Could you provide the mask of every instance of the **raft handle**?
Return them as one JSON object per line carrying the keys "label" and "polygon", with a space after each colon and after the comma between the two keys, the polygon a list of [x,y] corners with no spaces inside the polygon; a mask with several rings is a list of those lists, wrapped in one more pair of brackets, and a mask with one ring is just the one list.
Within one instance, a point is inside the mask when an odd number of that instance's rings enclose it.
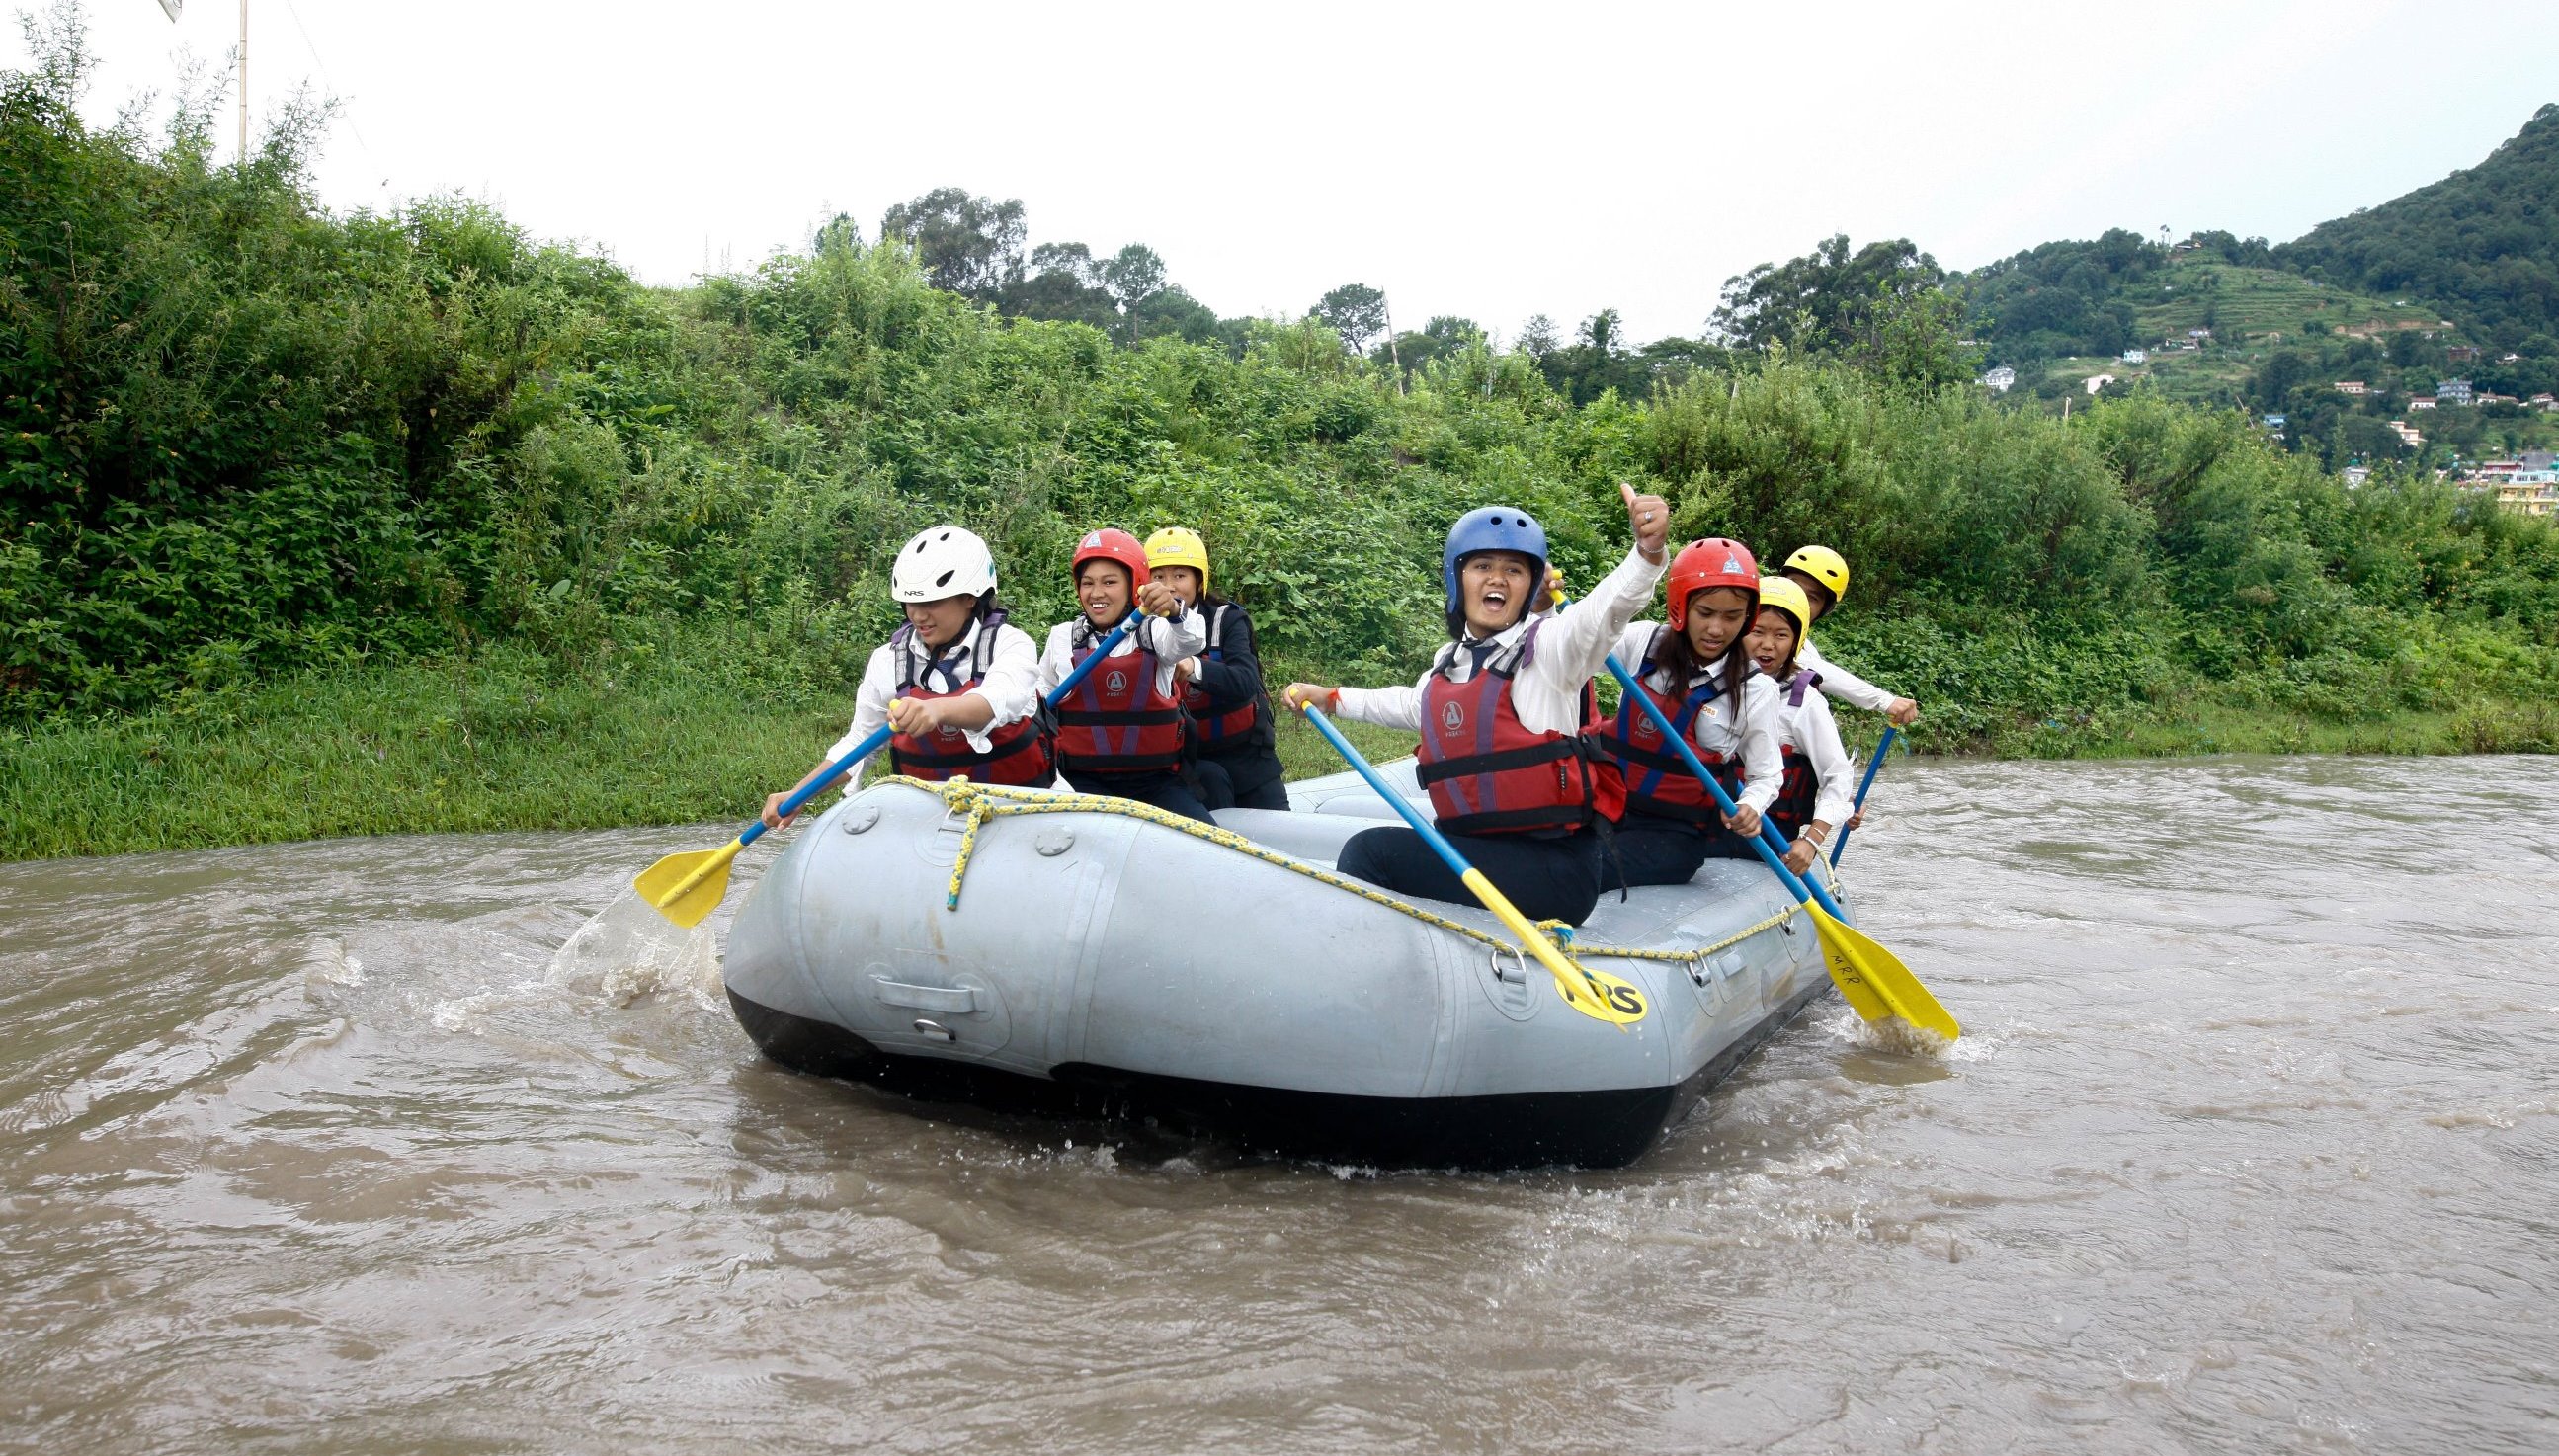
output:
{"label": "raft handle", "polygon": [[978,1009],[975,988],[968,986],[927,986],[899,982],[880,975],[872,975],[871,980],[874,994],[886,1005],[938,1013],[970,1014]]}
{"label": "raft handle", "polygon": [[[1524,985],[1528,981],[1525,958],[1519,950],[1503,946],[1488,949],[1488,959],[1492,973],[1498,981]],[[1511,958],[1513,968],[1506,970],[1501,961],[1506,954]]]}

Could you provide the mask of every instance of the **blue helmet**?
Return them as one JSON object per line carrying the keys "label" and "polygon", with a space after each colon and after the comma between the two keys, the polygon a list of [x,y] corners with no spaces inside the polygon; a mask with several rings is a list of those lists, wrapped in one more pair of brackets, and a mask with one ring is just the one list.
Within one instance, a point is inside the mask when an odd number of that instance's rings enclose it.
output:
{"label": "blue helmet", "polygon": [[1485,551],[1499,550],[1520,553],[1536,560],[1536,574],[1542,581],[1548,557],[1547,535],[1538,521],[1522,510],[1499,506],[1475,509],[1462,516],[1450,528],[1443,551],[1443,585],[1448,612],[1462,611],[1458,585],[1459,563],[1464,556]]}

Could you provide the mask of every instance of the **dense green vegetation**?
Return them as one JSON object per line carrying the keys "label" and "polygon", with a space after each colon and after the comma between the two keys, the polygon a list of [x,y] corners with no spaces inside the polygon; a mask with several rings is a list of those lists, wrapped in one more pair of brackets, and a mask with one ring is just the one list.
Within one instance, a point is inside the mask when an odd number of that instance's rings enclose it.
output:
{"label": "dense green vegetation", "polygon": [[[2119,393],[2152,388],[2173,399],[2286,415],[2283,443],[2335,469],[2349,463],[2438,466],[2559,442],[2559,417],[2508,404],[2441,411],[2414,420],[2428,441],[2412,450],[2385,424],[2450,377],[2519,400],[2559,388],[2559,105],[2549,105],[2482,164],[2393,201],[2330,222],[2283,246],[2207,230],[2172,246],[2118,228],[2092,240],[2047,243],[1954,280],[1987,363],[2017,368],[2021,396],[2056,403],[2100,371],[2114,375]],[[2209,331],[2199,348],[2182,351],[2189,330]],[[2360,396],[2336,390],[2339,379],[2365,384]],[[2130,348],[2151,352],[2140,364],[2120,360]]]}
{"label": "dense green vegetation", "polygon": [[[2370,292],[2423,298],[2455,310],[2447,316],[2477,326],[2498,354],[2517,353],[2537,370],[2526,393],[2559,385],[2546,371],[2559,369],[2559,104],[2549,104],[2480,165],[2385,204],[2324,224],[2274,252],[2279,263],[2307,274]],[[2521,371],[2492,385],[2512,393],[2529,379]]]}
{"label": "dense green vegetation", "polygon": [[[1373,359],[1347,289],[1301,320],[1154,328],[1143,289],[1062,319],[1004,292],[1065,271],[1115,287],[1089,253],[943,276],[1005,206],[936,194],[892,214],[873,244],[845,222],[747,273],[660,291],[459,200],[337,218],[312,204],[301,167],[310,128],[289,117],[247,167],[214,166],[205,115],[182,108],[163,135],[77,119],[78,51],[60,39],[0,87],[0,855],[398,828],[605,823],[740,812],[800,770],[843,718],[860,659],[891,625],[883,559],[913,528],[957,516],[995,542],[1013,609],[1036,626],[1065,615],[1068,549],[1088,524],[1198,523],[1281,669],[1374,680],[1413,672],[1437,635],[1437,543],[1448,519],[1486,499],[1519,503],[1549,522],[1562,564],[1585,580],[1622,551],[1621,478],[1671,496],[1685,533],[1729,532],[1775,552],[1818,537],[1848,553],[1859,579],[1825,647],[1927,706],[1924,747],[2060,754],[2227,747],[2550,747],[2559,680],[2559,550],[2547,526],[2480,511],[2431,480],[2384,475],[2359,492],[2266,444],[2246,418],[2137,396],[2060,420],[2001,406],[1970,385],[1947,295],[1923,282],[1827,305],[1860,258],[1825,254],[1735,281],[1732,321],[1766,320],[1763,348],[1690,345],[1651,360],[1609,335],[1496,354],[1463,320],[1436,321]],[[1897,253],[1875,260],[1888,282],[1934,266]]]}

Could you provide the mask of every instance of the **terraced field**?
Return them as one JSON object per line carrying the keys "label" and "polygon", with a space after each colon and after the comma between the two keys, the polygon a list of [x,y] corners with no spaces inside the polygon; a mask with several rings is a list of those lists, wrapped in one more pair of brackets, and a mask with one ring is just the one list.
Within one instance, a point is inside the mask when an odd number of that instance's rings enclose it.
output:
{"label": "terraced field", "polygon": [[[2303,340],[2315,323],[2334,334],[2369,334],[2380,338],[2403,329],[2435,330],[2454,343],[2462,338],[2458,330],[2448,331],[2439,311],[2418,302],[2377,298],[2322,284],[2279,269],[2243,266],[2183,253],[2170,264],[2169,278],[2153,301],[2136,304],[2136,332],[2149,356],[2143,364],[2127,364],[2112,357],[2069,357],[2048,362],[2037,380],[2020,383],[2048,396],[2103,372],[2127,383],[2147,379],[2172,399],[2223,407],[2239,403],[2247,379],[2276,348]],[[2193,351],[2160,347],[2166,341],[2185,342],[2188,330],[2211,327],[2214,338]]]}
{"label": "terraced field", "polygon": [[2272,334],[2296,340],[2308,324],[2318,321],[2337,333],[2386,332],[2409,328],[2443,330],[2443,315],[2422,302],[2377,298],[2328,286],[2279,269],[2238,266],[2192,254],[2179,254],[2169,267],[2170,280],[2154,301],[2136,303],[2137,333],[2150,339],[2183,338],[2190,328],[2212,327],[2216,337],[2236,344]]}

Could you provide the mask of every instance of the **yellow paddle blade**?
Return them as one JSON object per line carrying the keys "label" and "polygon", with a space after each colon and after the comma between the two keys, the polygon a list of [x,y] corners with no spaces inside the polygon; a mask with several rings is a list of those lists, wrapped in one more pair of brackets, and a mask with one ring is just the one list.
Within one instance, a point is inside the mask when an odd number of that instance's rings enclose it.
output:
{"label": "yellow paddle blade", "polygon": [[1583,1014],[1621,1028],[1641,1021],[1649,1011],[1641,989],[1618,977],[1583,967],[1564,956],[1550,939],[1514,907],[1478,869],[1467,868],[1460,879],[1521,941],[1524,947],[1549,969],[1565,1002]]}
{"label": "yellow paddle blade", "polygon": [[1910,970],[1888,949],[1810,901],[1804,907],[1814,919],[1827,967],[1846,998],[1861,1018],[1871,1023],[1889,1015],[1953,1041],[1960,1036],[1960,1026]]}
{"label": "yellow paddle blade", "polygon": [[735,839],[715,850],[682,852],[664,857],[636,878],[634,885],[640,897],[677,926],[690,929],[708,916],[724,899],[730,863],[744,846]]}

